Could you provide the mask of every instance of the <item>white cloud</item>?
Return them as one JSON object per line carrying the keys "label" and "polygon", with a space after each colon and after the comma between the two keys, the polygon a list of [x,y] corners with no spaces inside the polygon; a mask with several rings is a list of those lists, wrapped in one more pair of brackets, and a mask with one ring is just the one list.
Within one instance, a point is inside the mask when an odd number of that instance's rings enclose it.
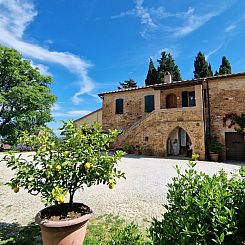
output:
{"label": "white cloud", "polygon": [[243,22],[241,21],[245,20],[245,14],[243,14],[240,18],[229,25],[225,28],[225,32],[230,32],[234,30],[239,26],[240,22]]}
{"label": "white cloud", "polygon": [[52,116],[55,117],[60,117],[65,118],[63,117],[69,118],[74,116],[77,117],[81,117],[90,113],[92,111],[86,110],[68,110],[61,106],[61,103],[63,102],[56,102],[53,106],[51,110]]}
{"label": "white cloud", "polygon": [[[171,37],[180,38],[185,36],[195,31],[201,27],[213,18],[219,15],[226,9],[231,5],[225,2],[219,5],[216,9],[211,11],[207,10],[202,14],[203,10],[197,12],[193,7],[189,7],[186,11],[172,13],[167,11],[164,7],[160,6],[161,7],[150,7],[152,8],[144,7],[143,4],[144,0],[135,0],[136,5],[133,9],[122,12],[118,15],[112,16],[112,19],[125,17],[128,16],[133,16],[141,19],[141,24],[145,27],[140,32],[143,37],[147,37],[147,33],[150,31],[156,31],[159,33],[164,32],[169,33]],[[173,18],[176,20],[181,21],[181,24],[174,24],[168,25],[169,21],[162,21],[168,18]]]}
{"label": "white cloud", "polygon": [[144,0],[135,0],[135,6],[133,9],[122,12],[118,15],[112,16],[111,19],[121,18],[127,16],[133,16],[139,18],[142,25],[143,23],[144,27],[144,30],[140,32],[141,36],[146,37],[146,33],[150,30],[151,30],[157,27],[156,22],[155,24],[151,16],[150,11],[149,9],[143,6],[143,4]]}
{"label": "white cloud", "polygon": [[208,55],[205,55],[205,59],[208,60],[210,56],[214,54],[220,50],[223,46],[223,43],[221,43],[218,47],[213,50],[211,50],[211,51],[206,54]]}
{"label": "white cloud", "polygon": [[78,92],[76,92],[72,98],[73,103],[78,104],[82,101],[80,96],[91,91],[94,87],[94,83],[88,74],[88,70],[91,65],[89,62],[75,55],[68,52],[61,52],[51,51],[34,43],[28,42],[23,39],[23,35],[29,25],[37,14],[33,4],[27,0],[0,0],[0,42],[4,45],[15,48],[16,49],[26,56],[44,62],[57,64],[63,66],[71,72],[76,74],[79,78],[80,82],[79,83],[80,88]]}
{"label": "white cloud", "polygon": [[41,74],[46,76],[50,76],[52,75],[49,71],[49,67],[42,64],[35,64],[32,60],[31,62],[31,66],[35,68],[38,68]]}
{"label": "white cloud", "polygon": [[220,7],[222,8],[215,10],[217,11],[213,11],[203,14],[196,14],[194,8],[189,7],[187,11],[181,16],[181,14],[179,17],[184,19],[184,21],[183,25],[180,26],[175,28],[169,29],[173,36],[177,38],[186,36],[187,35],[195,31],[201,27],[209,21],[214,17],[215,17],[222,13],[224,9],[224,7]]}
{"label": "white cloud", "polygon": [[88,110],[72,110],[70,111],[56,111],[52,112],[52,116],[55,117],[62,117],[62,118],[66,117],[70,118],[75,116],[76,117],[81,117],[90,113],[92,112]]}

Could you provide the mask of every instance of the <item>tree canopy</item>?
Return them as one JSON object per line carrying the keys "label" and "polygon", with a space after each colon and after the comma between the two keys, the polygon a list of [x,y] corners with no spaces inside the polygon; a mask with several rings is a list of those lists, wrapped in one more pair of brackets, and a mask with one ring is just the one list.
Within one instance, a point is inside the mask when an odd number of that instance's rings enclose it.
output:
{"label": "tree canopy", "polygon": [[218,75],[229,74],[233,73],[232,72],[230,63],[228,59],[224,56],[222,58],[222,62],[219,68]]}
{"label": "tree canopy", "polygon": [[52,96],[49,86],[52,82],[52,78],[49,76],[45,76],[41,74],[38,68],[32,67],[30,61],[24,59],[20,53],[13,49],[5,47],[0,45],[0,135],[3,140],[9,143],[14,144],[20,133],[24,130],[31,132],[40,126],[44,126],[46,122],[50,122],[52,120],[51,113],[51,108],[57,98],[53,94]]}
{"label": "tree canopy", "polygon": [[210,64],[208,64],[203,53],[201,52],[199,52],[196,57],[194,63],[194,78],[199,79],[197,78],[202,78],[212,76],[213,74],[212,69]]}
{"label": "tree canopy", "polygon": [[137,87],[137,83],[132,79],[128,79],[130,80],[126,80],[123,82],[118,83],[123,87],[118,87],[118,89],[122,89],[123,88],[124,89]]}
{"label": "tree canopy", "polygon": [[175,63],[175,61],[170,53],[163,51],[161,54],[161,58],[157,60],[159,64],[158,71],[158,79],[157,83],[163,83],[164,81],[164,76],[165,72],[170,72],[170,73],[172,76],[172,80],[174,81],[178,81],[182,80],[179,68],[178,67]]}
{"label": "tree canopy", "polygon": [[158,75],[157,76],[157,71],[155,67],[152,59],[150,59],[150,61],[148,71],[147,76],[145,80],[145,84],[146,86],[148,85],[152,85],[156,83],[157,83]]}

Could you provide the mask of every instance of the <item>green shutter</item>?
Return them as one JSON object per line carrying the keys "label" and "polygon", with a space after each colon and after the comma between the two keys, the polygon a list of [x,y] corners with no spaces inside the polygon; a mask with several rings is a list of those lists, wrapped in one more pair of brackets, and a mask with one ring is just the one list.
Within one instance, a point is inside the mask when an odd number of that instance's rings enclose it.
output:
{"label": "green shutter", "polygon": [[123,114],[123,99],[116,99],[116,112],[114,113],[119,114]]}
{"label": "green shutter", "polygon": [[147,95],[149,96],[145,96],[145,112],[151,112],[155,109],[154,106],[154,95]]}
{"label": "green shutter", "polygon": [[183,91],[182,94],[182,107],[188,107],[188,92],[187,91]]}

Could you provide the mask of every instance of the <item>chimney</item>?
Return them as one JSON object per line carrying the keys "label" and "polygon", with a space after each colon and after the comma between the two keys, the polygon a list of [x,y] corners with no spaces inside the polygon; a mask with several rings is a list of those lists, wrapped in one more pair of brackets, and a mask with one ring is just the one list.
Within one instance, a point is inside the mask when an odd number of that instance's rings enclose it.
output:
{"label": "chimney", "polygon": [[170,73],[171,72],[166,71],[164,74],[164,83],[172,83],[172,77]]}

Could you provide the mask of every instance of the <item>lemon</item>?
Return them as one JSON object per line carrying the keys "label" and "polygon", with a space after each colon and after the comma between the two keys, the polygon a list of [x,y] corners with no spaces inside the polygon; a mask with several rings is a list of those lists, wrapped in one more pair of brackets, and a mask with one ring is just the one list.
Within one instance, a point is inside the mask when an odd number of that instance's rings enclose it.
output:
{"label": "lemon", "polygon": [[88,171],[91,167],[91,165],[88,161],[84,166],[86,171]]}
{"label": "lemon", "polygon": [[56,171],[60,171],[61,170],[61,166],[59,165],[56,166]]}
{"label": "lemon", "polygon": [[16,193],[20,192],[19,191],[19,187],[15,187],[14,189],[13,187],[13,191]]}
{"label": "lemon", "polygon": [[110,183],[109,185],[109,189],[113,189],[115,185],[115,183]]}

